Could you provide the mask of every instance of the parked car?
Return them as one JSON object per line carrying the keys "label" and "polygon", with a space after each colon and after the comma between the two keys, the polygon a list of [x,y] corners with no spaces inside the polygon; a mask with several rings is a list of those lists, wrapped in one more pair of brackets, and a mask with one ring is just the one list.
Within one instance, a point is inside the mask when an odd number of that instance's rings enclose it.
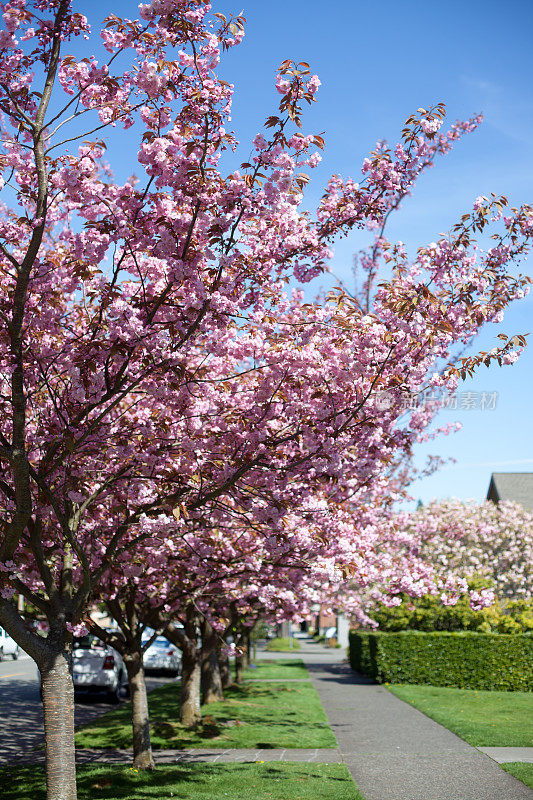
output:
{"label": "parked car", "polygon": [[5,656],[10,655],[14,661],[19,657],[20,649],[16,642],[14,641],[4,629],[0,627],[0,661],[2,661]]}
{"label": "parked car", "polygon": [[181,663],[181,651],[164,637],[158,636],[145,652],[143,659],[144,666],[146,671],[157,671],[166,672],[176,676],[180,673]]}
{"label": "parked car", "polygon": [[113,703],[118,703],[123,690],[127,685],[127,675],[124,663],[119,653],[92,634],[75,638],[73,642],[73,679],[75,691],[80,692],[105,693],[109,701]]}

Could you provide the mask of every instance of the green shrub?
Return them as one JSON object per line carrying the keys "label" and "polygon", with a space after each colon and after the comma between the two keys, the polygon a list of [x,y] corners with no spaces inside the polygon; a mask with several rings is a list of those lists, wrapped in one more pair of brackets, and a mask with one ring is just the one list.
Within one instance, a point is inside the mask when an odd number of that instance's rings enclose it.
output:
{"label": "green shrub", "polygon": [[369,676],[381,683],[408,683],[471,689],[514,691],[533,691],[533,636],[529,634],[502,634],[471,632],[435,632],[403,631],[396,633],[350,631],[350,661],[352,668]]}
{"label": "green shrub", "polygon": [[300,643],[298,639],[294,638],[291,639],[287,637],[276,637],[267,643],[266,649],[270,651],[283,651],[300,650]]}
{"label": "green shrub", "polygon": [[[390,608],[380,603],[372,612],[371,616],[379,625],[381,631],[419,630],[428,632],[437,631],[460,631],[469,630],[485,633],[496,632],[510,634],[526,633],[533,630],[533,600],[497,600],[493,605],[479,611],[471,609],[468,595],[462,596],[454,606],[445,606],[437,596],[429,595],[416,599],[403,595],[401,605]],[[469,580],[469,589],[483,588],[483,581],[474,577]]]}

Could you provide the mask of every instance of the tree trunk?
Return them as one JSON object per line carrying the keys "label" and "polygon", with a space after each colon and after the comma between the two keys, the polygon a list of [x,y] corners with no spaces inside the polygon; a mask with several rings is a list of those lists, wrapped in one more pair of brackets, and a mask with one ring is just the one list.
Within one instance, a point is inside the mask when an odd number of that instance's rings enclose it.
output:
{"label": "tree trunk", "polygon": [[252,662],[252,647],[251,632],[252,631],[248,630],[245,636],[246,649],[247,665],[249,666]]}
{"label": "tree trunk", "polygon": [[223,690],[231,687],[233,683],[230,666],[230,663],[228,655],[223,655],[219,647],[218,654],[218,661],[221,680],[222,688]]}
{"label": "tree trunk", "polygon": [[200,697],[201,671],[200,661],[196,647],[184,647],[182,654],[181,692],[180,715],[180,722],[187,727],[192,727],[198,724],[201,720]]}
{"label": "tree trunk", "polygon": [[205,619],[202,625],[201,673],[201,688],[202,704],[207,704],[223,700],[222,684],[217,654],[218,636],[210,624]]}
{"label": "tree trunk", "polygon": [[243,683],[243,678],[244,660],[242,655],[236,655],[235,660],[235,681],[238,685]]}
{"label": "tree trunk", "polygon": [[242,657],[241,655],[243,669],[248,668],[249,664],[248,652],[246,639],[243,635],[241,638],[241,647],[243,648]]}
{"label": "tree trunk", "polygon": [[66,648],[51,654],[40,663],[45,736],[47,800],[77,800],[75,757],[74,732],[74,690],[71,669],[71,654]]}
{"label": "tree trunk", "polygon": [[152,770],[155,766],[151,748],[149,722],[149,711],[144,670],[141,653],[135,653],[124,657],[128,677],[132,709],[133,753],[133,766],[140,770]]}

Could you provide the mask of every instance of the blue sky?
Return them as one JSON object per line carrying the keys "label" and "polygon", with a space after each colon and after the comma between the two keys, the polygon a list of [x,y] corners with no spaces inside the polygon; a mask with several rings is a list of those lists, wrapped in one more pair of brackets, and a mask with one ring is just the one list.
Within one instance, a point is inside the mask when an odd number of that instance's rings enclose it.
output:
{"label": "blue sky", "polygon": [[[421,179],[412,198],[407,199],[389,227],[389,238],[403,240],[411,251],[449,229],[479,194],[507,194],[513,205],[533,201],[533,95],[531,90],[533,10],[532,0],[467,0],[450,0],[446,3],[399,0],[347,0],[292,2],[288,0],[238,0],[238,6],[225,0],[213,3],[216,11],[239,13],[243,7],[247,22],[245,42],[225,55],[219,73],[236,86],[232,124],[243,144],[241,156],[246,157],[251,140],[280,101],[273,84],[276,67],[285,58],[308,61],[322,81],[316,102],[305,116],[304,131],[325,134],[326,150],[306,195],[306,204],[312,208],[331,172],[359,177],[362,160],[379,138],[395,142],[407,116],[418,108],[444,101],[450,121],[482,112],[486,120],[481,128],[461,141],[451,153]],[[460,391],[499,393],[495,410],[442,411],[439,422],[461,421],[462,431],[420,447],[420,461],[429,452],[456,459],[456,463],[414,486],[413,493],[420,499],[451,496],[481,500],[486,495],[491,471],[533,471],[532,395],[533,391],[533,343],[514,366],[485,369],[461,387]],[[533,295],[511,309],[498,330],[487,330],[476,342],[482,350],[493,346],[496,332],[523,333],[533,330]],[[349,280],[353,253],[368,241],[359,234],[337,245],[333,266],[336,273]],[[95,0],[89,5],[75,4],[95,25],[111,9],[107,3]],[[136,3],[122,0],[113,4],[114,14],[136,17]],[[132,172],[125,158],[117,166],[117,171]],[[531,274],[532,259],[520,269]]]}

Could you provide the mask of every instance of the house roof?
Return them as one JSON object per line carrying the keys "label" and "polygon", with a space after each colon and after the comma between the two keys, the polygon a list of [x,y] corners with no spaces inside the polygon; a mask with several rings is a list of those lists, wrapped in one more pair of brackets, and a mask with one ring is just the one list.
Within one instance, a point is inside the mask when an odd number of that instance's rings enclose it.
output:
{"label": "house roof", "polygon": [[487,499],[496,502],[506,500],[513,501],[520,504],[528,511],[533,511],[533,473],[493,473],[491,479],[487,495]]}

